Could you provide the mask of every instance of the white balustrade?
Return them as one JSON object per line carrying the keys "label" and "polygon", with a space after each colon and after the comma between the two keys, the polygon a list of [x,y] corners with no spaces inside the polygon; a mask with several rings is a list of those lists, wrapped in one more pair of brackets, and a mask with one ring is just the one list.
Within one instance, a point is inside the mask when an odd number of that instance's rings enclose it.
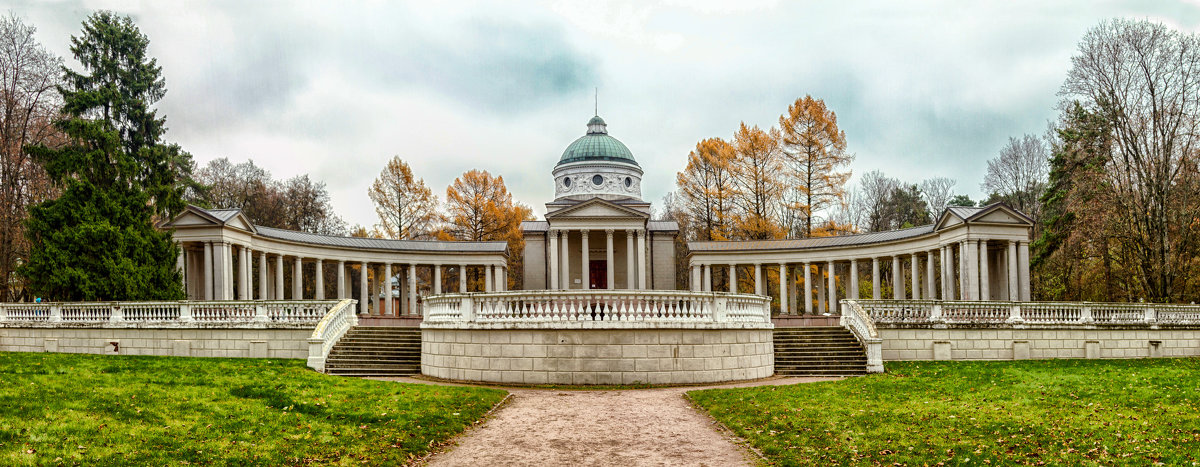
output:
{"label": "white balustrade", "polygon": [[[358,324],[358,316],[356,312],[357,301],[352,299],[346,299],[338,302],[324,313],[314,329],[313,333],[308,340],[309,346],[309,355],[307,361],[308,366],[320,372],[324,372],[325,361],[333,347],[349,330]],[[304,314],[308,311],[299,311]]]}
{"label": "white balustrade", "polygon": [[494,323],[614,322],[647,323],[770,323],[768,298],[754,295],[707,292],[633,290],[577,291],[560,291],[517,291],[434,295],[426,298],[424,318],[425,323],[455,323],[459,322]]}
{"label": "white balustrade", "polygon": [[84,324],[98,326],[138,326],[147,324],[188,326],[194,323],[229,323],[233,324],[270,323],[288,325],[314,324],[320,321],[330,309],[341,302],[334,300],[303,300],[299,301],[175,301],[153,302],[81,302],[59,303],[18,303],[0,304],[0,325],[15,325],[34,324],[42,326],[58,323]]}
{"label": "white balustrade", "polygon": [[1200,305],[1170,305],[1138,303],[1048,302],[1010,302],[911,300],[854,300],[875,323],[894,325],[915,324],[1001,324],[1030,325],[1125,325],[1148,326],[1168,325],[1179,326],[1200,326]]}
{"label": "white balustrade", "polygon": [[856,300],[845,300],[840,302],[840,312],[839,325],[848,329],[853,333],[858,341],[863,344],[867,358],[867,371],[871,373],[880,373],[884,371],[882,356],[882,341],[872,319]]}

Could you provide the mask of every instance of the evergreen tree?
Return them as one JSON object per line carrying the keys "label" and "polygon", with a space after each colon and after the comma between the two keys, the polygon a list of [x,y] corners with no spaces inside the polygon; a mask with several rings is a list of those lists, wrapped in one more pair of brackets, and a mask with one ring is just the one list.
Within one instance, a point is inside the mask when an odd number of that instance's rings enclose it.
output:
{"label": "evergreen tree", "polygon": [[28,149],[44,165],[51,179],[62,189],[61,197],[31,207],[27,230],[32,252],[29,262],[20,269],[37,295],[54,300],[164,300],[184,297],[176,264],[178,252],[169,232],[157,231],[153,221],[171,216],[184,208],[178,171],[187,155],[176,146],[161,143],[166,121],[149,107],[165,94],[165,85],[155,60],[147,56],[148,40],[130,19],[102,10],[85,19],[81,36],[72,38],[71,52],[83,66],[82,73],[64,68],[67,86],[59,89],[63,97],[65,117],[56,123],[71,141],[57,150],[40,145]]}

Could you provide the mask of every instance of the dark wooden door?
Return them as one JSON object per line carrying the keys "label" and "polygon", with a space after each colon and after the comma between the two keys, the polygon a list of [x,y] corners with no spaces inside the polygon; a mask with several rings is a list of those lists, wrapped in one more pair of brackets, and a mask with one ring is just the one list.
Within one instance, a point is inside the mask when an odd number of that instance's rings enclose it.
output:
{"label": "dark wooden door", "polygon": [[589,267],[589,289],[607,289],[607,267],[606,260],[591,260]]}

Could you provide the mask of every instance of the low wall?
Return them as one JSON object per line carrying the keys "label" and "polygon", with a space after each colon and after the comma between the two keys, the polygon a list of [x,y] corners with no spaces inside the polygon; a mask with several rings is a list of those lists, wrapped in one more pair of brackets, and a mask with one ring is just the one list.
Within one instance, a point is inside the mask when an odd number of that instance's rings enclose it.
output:
{"label": "low wall", "polygon": [[680,329],[537,329],[490,328],[477,325],[462,325],[463,329],[427,328],[422,331],[422,373],[428,376],[454,380],[517,384],[559,384],[582,385],[611,384],[683,384],[721,382],[769,377],[774,373],[772,331],[769,326],[752,329],[699,329],[695,327]]}
{"label": "low wall", "polygon": [[1068,358],[1131,358],[1200,356],[1200,329],[1177,328],[1173,329],[1087,328],[1072,329],[1065,326],[1049,329],[1021,329],[1005,325],[991,325],[985,328],[977,327],[936,329],[928,327],[912,328],[892,327],[878,329],[882,344],[882,354],[885,361],[908,360],[1000,360]]}
{"label": "low wall", "polygon": [[92,327],[0,327],[0,351],[84,353],[118,355],[140,355],[216,357],[283,358],[305,359],[310,355],[308,339],[312,334],[311,326],[306,329],[301,328],[283,329],[197,328],[114,328]]}

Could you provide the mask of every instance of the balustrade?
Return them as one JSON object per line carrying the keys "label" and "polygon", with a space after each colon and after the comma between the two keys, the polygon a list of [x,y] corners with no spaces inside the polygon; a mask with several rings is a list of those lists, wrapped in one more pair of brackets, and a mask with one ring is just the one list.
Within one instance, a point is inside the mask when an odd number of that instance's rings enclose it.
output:
{"label": "balustrade", "polygon": [[0,325],[40,324],[63,323],[101,325],[133,326],[149,324],[184,325],[188,323],[256,323],[300,324],[319,322],[334,305],[338,304],[338,300],[304,300],[300,301],[185,301],[163,302],[113,302],[25,303],[0,304]]}
{"label": "balustrade", "polygon": [[607,290],[602,292],[594,291],[519,291],[488,293],[446,294],[426,297],[425,323],[475,322],[487,323],[605,322],[684,323],[769,323],[769,304],[767,298],[754,295],[701,292]]}
{"label": "balustrade", "polygon": [[859,300],[854,302],[864,310],[875,323],[886,324],[1007,324],[1042,325],[1200,325],[1200,305],[1171,305],[1136,303],[1046,302],[998,302],[974,301],[901,300]]}

